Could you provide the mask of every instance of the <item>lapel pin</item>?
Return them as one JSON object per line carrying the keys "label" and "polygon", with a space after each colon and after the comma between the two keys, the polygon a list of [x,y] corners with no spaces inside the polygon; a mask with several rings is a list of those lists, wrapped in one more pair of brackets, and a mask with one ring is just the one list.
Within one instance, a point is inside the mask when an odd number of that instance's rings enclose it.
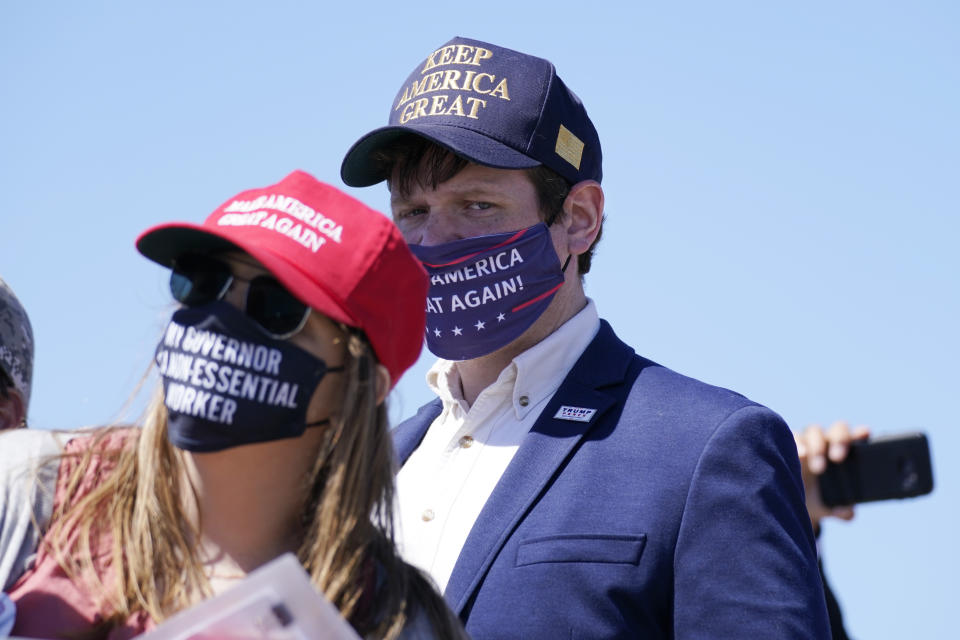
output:
{"label": "lapel pin", "polygon": [[554,417],[556,419],[580,422],[589,422],[596,413],[597,409],[569,406],[564,405],[560,407]]}

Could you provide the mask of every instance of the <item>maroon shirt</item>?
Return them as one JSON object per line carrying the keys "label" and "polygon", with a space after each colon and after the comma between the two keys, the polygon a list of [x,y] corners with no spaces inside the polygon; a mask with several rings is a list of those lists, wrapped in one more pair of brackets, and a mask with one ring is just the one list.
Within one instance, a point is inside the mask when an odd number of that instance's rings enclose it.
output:
{"label": "maroon shirt", "polygon": [[[102,620],[107,611],[104,601],[109,592],[94,593],[86,582],[77,582],[68,576],[57,560],[47,536],[40,541],[35,562],[15,583],[8,594],[17,606],[16,620],[11,635],[40,638],[59,638],[89,632]],[[64,501],[68,478],[77,466],[83,453],[93,442],[93,436],[73,438],[66,446],[57,480],[54,501],[54,513]],[[110,559],[111,540],[108,534],[93,543],[94,568],[100,581],[110,589],[115,578]],[[119,627],[111,629],[105,636],[108,640],[119,640],[131,638],[153,628],[156,624],[142,611]],[[79,492],[81,496],[92,490],[114,464],[95,455],[80,484]],[[131,431],[123,430],[109,436],[103,443],[106,449],[117,449],[130,444]],[[70,531],[69,542],[76,539],[78,531]]]}

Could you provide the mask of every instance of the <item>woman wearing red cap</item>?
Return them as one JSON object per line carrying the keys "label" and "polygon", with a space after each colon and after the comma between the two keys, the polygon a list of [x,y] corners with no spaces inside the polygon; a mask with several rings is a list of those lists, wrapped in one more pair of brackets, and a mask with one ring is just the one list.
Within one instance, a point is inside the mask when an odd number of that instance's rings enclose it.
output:
{"label": "woman wearing red cap", "polygon": [[137,248],[149,258],[171,268],[171,291],[182,306],[173,314],[154,355],[163,382],[139,429],[107,428],[71,438],[50,481],[53,503],[36,516],[43,531],[35,560],[21,560],[3,576],[4,558],[29,558],[31,535],[8,536],[11,507],[0,498],[0,543],[21,548],[0,548],[0,580],[16,609],[14,636],[127,638],[150,629],[168,617],[230,587],[249,572],[286,552],[294,552],[314,583],[363,637],[461,637],[459,624],[424,577],[400,559],[392,542],[393,454],[383,399],[395,381],[417,358],[423,339],[427,277],[389,219],[303,172],[295,172],[276,185],[239,194],[222,205],[201,225],[182,223],[157,226],[139,237]]}

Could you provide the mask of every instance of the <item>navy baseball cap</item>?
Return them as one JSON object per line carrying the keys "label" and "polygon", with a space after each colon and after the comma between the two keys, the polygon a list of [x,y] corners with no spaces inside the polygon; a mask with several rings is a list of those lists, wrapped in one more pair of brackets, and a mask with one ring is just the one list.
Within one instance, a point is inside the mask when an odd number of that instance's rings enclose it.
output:
{"label": "navy baseball cap", "polygon": [[405,134],[412,133],[432,141],[475,163],[497,168],[520,169],[544,165],[573,183],[602,179],[602,154],[598,135],[581,101],[557,75],[553,64],[547,60],[476,40],[457,37],[431,53],[411,73],[400,89],[391,107],[388,126],[374,130],[357,141],[345,155],[340,175],[347,185],[357,187],[373,185],[387,178],[383,167],[372,158],[376,151]]}

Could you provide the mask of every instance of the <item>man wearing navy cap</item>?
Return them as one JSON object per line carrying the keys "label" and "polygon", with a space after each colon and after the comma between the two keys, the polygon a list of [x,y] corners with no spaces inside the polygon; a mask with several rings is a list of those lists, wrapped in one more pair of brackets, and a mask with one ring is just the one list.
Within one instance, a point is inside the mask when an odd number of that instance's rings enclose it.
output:
{"label": "man wearing navy cap", "polygon": [[598,135],[578,97],[566,87],[549,61],[481,42],[458,37],[426,56],[403,84],[391,106],[389,125],[363,136],[346,155],[341,177],[352,187],[388,182],[394,219],[431,276],[426,342],[438,359],[427,378],[437,397],[394,431],[402,467],[398,477],[400,540],[406,558],[432,575],[474,638],[821,638],[830,635],[793,436],[777,414],[735,393],[692,380],[635,354],[600,317],[582,287],[603,223],[602,157]]}

